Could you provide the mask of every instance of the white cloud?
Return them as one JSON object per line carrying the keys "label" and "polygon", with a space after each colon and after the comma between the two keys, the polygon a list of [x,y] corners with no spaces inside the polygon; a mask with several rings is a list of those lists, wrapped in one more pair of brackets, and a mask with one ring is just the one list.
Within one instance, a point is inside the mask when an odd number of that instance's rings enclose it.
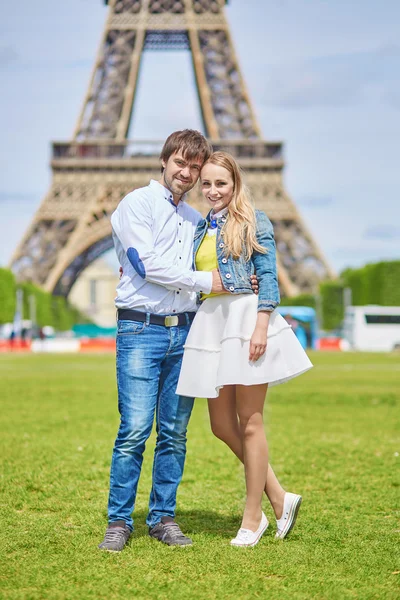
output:
{"label": "white cloud", "polygon": [[2,46],[4,47],[0,47],[0,68],[8,67],[9,65],[14,63],[18,60],[19,56],[16,50],[11,46]]}
{"label": "white cloud", "polygon": [[330,107],[356,105],[369,100],[377,94],[383,102],[389,101],[391,96],[397,97],[400,92],[400,86],[398,82],[398,73],[400,69],[400,47],[395,45],[386,46],[378,46],[374,51],[366,51],[354,53],[342,53],[324,56],[319,56],[303,61],[280,64],[266,68],[266,76],[263,81],[263,88],[262,97],[265,104],[293,109],[307,109],[319,106]]}
{"label": "white cloud", "polygon": [[[385,241],[390,242],[394,240],[400,240],[400,226],[396,225],[385,224],[383,225],[374,225],[368,228],[364,233],[364,239],[372,239]],[[399,252],[400,254],[400,248],[398,248]]]}
{"label": "white cloud", "polygon": [[333,203],[333,198],[329,196],[309,195],[305,196],[301,196],[297,197],[296,202],[299,206],[310,208],[314,208],[318,209],[327,207]]}
{"label": "white cloud", "polygon": [[35,194],[31,193],[22,192],[14,191],[10,191],[0,190],[0,204],[8,203],[11,206],[19,205],[24,204],[30,204],[35,201]]}
{"label": "white cloud", "polygon": [[[398,200],[398,142],[400,130],[397,110],[400,106],[399,71],[399,45],[387,42],[398,39],[399,2],[392,0],[385,1],[385,10],[373,0],[306,1],[288,0],[268,4],[263,0],[228,3],[227,11],[240,64],[262,128],[268,136],[285,140],[287,162],[284,183],[328,260],[338,271],[344,266],[398,256],[398,244],[389,245],[385,239],[363,237],[376,223],[377,208],[385,215],[385,223],[400,223],[400,204]],[[8,3],[1,22],[3,48],[18,49],[18,57],[8,50],[3,54],[8,65],[3,68],[0,164],[3,190],[14,194],[11,202],[0,194],[0,263],[9,258],[46,190],[50,179],[49,156],[50,140],[70,138],[84,97],[107,12],[101,0],[73,0],[55,5],[53,0],[37,3],[21,0],[17,3]],[[174,129],[185,126],[202,127],[189,55],[149,53],[144,56],[131,132],[135,138],[163,138]]]}

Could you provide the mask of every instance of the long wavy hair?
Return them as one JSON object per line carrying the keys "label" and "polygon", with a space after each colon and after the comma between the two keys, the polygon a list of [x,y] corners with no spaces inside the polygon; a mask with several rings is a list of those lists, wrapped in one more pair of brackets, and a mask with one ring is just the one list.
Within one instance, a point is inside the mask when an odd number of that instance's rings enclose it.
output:
{"label": "long wavy hair", "polygon": [[230,174],[232,178],[234,186],[232,199],[228,206],[228,213],[226,221],[221,232],[224,236],[225,250],[226,256],[231,256],[236,259],[244,253],[245,260],[250,260],[254,251],[262,253],[266,253],[267,249],[259,244],[256,237],[256,218],[255,211],[251,197],[250,192],[244,182],[241,169],[233,156],[226,152],[222,151],[215,151],[208,159],[205,164],[214,164],[225,168]]}

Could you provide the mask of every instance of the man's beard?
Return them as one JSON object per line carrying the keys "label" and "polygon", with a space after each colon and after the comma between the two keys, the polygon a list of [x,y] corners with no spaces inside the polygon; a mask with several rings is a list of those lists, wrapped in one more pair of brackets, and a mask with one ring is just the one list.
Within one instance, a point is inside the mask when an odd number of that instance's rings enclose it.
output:
{"label": "man's beard", "polygon": [[181,196],[191,190],[194,186],[193,182],[184,183],[180,181],[175,178],[169,179],[164,175],[164,180],[168,189],[173,193]]}

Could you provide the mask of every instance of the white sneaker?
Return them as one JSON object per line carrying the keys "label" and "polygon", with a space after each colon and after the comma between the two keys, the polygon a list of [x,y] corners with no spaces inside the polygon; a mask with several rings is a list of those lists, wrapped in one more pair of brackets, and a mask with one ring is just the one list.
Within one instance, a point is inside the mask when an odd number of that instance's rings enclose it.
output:
{"label": "white sneaker", "polygon": [[302,500],[302,496],[291,493],[286,492],[284,499],[284,504],[282,516],[277,522],[277,532],[275,536],[276,538],[283,539],[287,536],[294,526]]}
{"label": "white sneaker", "polygon": [[262,535],[268,527],[269,523],[264,513],[263,512],[260,524],[257,530],[254,532],[248,529],[240,528],[237,534],[236,538],[232,539],[230,543],[232,546],[243,547],[251,547],[256,545],[260,539]]}

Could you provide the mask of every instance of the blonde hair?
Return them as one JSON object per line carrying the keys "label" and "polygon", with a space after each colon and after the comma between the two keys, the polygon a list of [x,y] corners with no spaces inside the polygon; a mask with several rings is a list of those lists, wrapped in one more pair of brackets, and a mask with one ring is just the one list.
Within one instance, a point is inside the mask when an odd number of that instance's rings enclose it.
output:
{"label": "blonde hair", "polygon": [[245,260],[250,260],[254,251],[262,253],[266,253],[268,250],[257,242],[256,233],[256,216],[250,193],[243,180],[243,174],[238,164],[231,154],[221,151],[215,151],[208,159],[205,164],[213,164],[225,168],[230,174],[232,178],[234,187],[232,199],[228,206],[228,216],[221,232],[224,236],[225,250],[226,256],[231,256],[236,259],[240,257],[244,253]]}

